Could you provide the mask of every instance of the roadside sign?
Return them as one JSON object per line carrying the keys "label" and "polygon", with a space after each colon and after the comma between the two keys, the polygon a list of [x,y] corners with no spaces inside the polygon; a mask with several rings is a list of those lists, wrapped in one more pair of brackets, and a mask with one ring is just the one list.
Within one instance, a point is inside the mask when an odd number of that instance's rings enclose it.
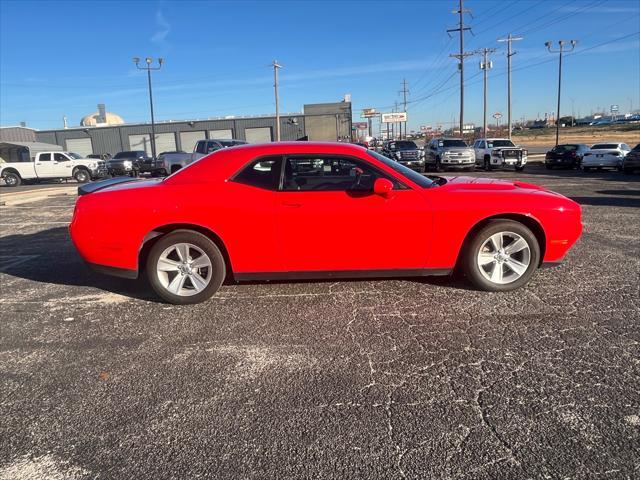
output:
{"label": "roadside sign", "polygon": [[367,108],[362,110],[361,118],[370,118],[378,116],[378,114],[374,108]]}
{"label": "roadside sign", "polygon": [[617,105],[611,105],[610,110],[611,113],[615,113],[619,111],[619,106]]}
{"label": "roadside sign", "polygon": [[367,130],[368,128],[368,123],[366,122],[353,122],[353,129],[362,130]]}
{"label": "roadside sign", "polygon": [[396,113],[381,113],[381,121],[384,123],[399,123],[407,121],[407,112],[398,112]]}
{"label": "roadside sign", "polygon": [[420,131],[425,132],[433,130],[431,125],[421,125],[420,127]]}
{"label": "roadside sign", "polygon": [[499,112],[497,112],[493,114],[493,118],[498,119],[502,118],[503,115]]}

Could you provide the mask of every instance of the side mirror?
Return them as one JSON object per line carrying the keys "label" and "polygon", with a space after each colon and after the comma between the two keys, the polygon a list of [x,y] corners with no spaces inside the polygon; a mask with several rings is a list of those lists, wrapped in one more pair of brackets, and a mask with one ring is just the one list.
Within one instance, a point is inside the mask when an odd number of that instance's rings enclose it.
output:
{"label": "side mirror", "polygon": [[393,188],[393,183],[389,180],[385,178],[377,178],[374,183],[373,190],[374,194],[386,197],[392,192]]}

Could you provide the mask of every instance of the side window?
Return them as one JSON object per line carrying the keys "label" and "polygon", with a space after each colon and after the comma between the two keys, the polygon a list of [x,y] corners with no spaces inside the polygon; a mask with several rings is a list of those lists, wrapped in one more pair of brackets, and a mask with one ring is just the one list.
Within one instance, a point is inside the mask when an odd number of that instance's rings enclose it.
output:
{"label": "side window", "polygon": [[207,154],[212,153],[222,148],[220,144],[217,142],[207,142],[206,147],[206,152]]}
{"label": "side window", "polygon": [[288,191],[365,191],[372,190],[374,181],[382,175],[368,165],[347,158],[335,157],[304,157],[286,158],[285,172],[282,189]]}
{"label": "side window", "polygon": [[282,158],[278,156],[274,157],[264,157],[257,160],[253,161],[246,166],[234,177],[232,181],[243,184],[259,188],[270,190],[278,190],[280,181],[281,165]]}
{"label": "side window", "polygon": [[60,153],[55,153],[54,156],[54,161],[68,161],[69,159],[64,155]]}
{"label": "side window", "polygon": [[205,148],[206,142],[204,141],[198,141],[196,145],[195,153],[199,153],[203,154],[207,152],[205,152]]}
{"label": "side window", "polygon": [[38,158],[39,161],[51,161],[51,154],[49,153],[42,153],[44,154],[40,154]]}

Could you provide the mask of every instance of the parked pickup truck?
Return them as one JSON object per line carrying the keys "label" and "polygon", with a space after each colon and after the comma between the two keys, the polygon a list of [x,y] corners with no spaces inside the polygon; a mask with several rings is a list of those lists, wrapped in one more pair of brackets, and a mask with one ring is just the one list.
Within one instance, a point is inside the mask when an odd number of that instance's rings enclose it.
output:
{"label": "parked pickup truck", "polygon": [[229,139],[208,139],[206,140],[201,140],[197,142],[192,153],[167,152],[161,153],[158,157],[158,167],[165,171],[167,174],[171,174],[197,160],[220,149],[246,144],[247,142],[241,140]]}
{"label": "parked pickup truck", "polygon": [[490,138],[485,139],[479,139],[475,141],[473,148],[474,148],[476,164],[480,165],[486,170],[490,170],[493,168],[500,168],[504,166],[514,166],[516,171],[522,171],[527,163],[527,150],[517,146],[510,139]]}
{"label": "parked pickup truck", "polygon": [[43,151],[35,153],[32,158],[28,153],[15,156],[8,161],[0,163],[0,175],[4,180],[7,186],[18,186],[24,182],[35,182],[48,179],[66,179],[73,178],[80,183],[84,183],[88,181],[106,176],[107,172],[104,161],[100,160],[85,158],[73,152],[59,151]]}

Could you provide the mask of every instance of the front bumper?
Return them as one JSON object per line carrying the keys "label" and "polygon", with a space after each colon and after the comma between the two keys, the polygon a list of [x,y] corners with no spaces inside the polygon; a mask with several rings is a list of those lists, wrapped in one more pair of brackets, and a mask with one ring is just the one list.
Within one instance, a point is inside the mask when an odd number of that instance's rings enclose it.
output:
{"label": "front bumper", "polygon": [[105,167],[97,167],[99,168],[92,169],[90,170],[90,174],[92,179],[103,178],[109,176],[109,172],[107,168]]}
{"label": "front bumper", "polygon": [[397,160],[398,163],[404,166],[413,170],[420,171],[424,170],[425,166],[425,162],[424,159],[420,159],[422,160]]}

